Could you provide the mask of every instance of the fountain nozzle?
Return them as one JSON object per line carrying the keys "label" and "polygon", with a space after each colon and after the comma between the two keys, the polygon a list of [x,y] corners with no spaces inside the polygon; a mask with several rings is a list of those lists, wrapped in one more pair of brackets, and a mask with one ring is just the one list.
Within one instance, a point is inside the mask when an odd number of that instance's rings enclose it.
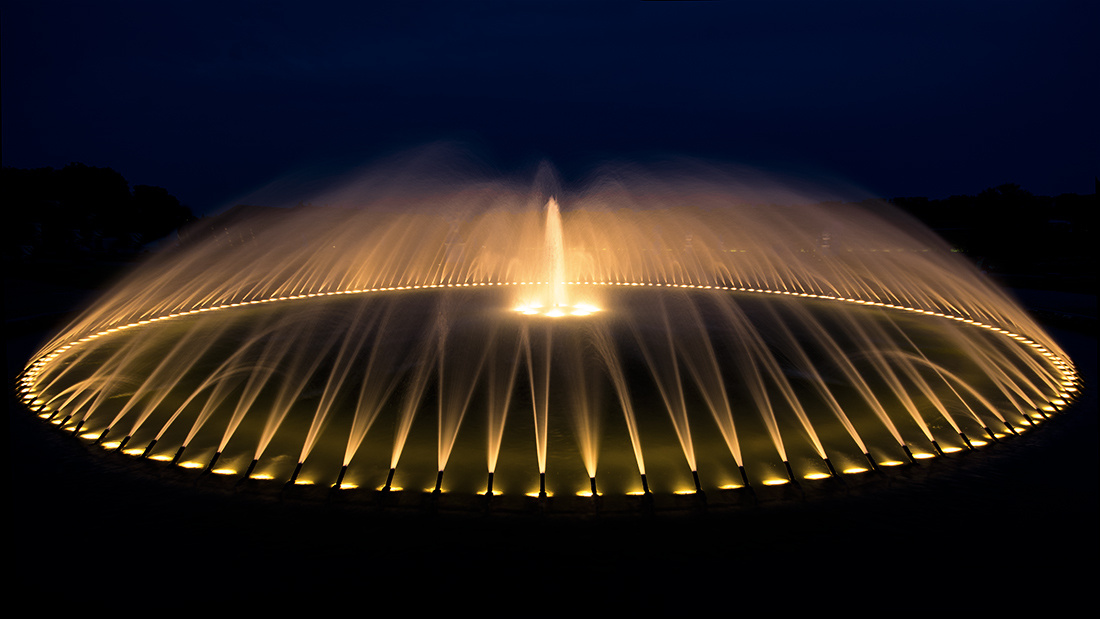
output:
{"label": "fountain nozzle", "polygon": [[909,460],[912,464],[919,464],[915,458],[910,449],[907,445],[902,445],[903,450],[905,454]]}
{"label": "fountain nozzle", "polygon": [[213,456],[204,471],[205,473],[209,473],[213,470],[215,465],[221,454],[218,450]]}
{"label": "fountain nozzle", "polygon": [[153,439],[145,449],[140,457],[147,458],[151,452],[153,448],[157,442],[157,439]]}
{"label": "fountain nozzle", "polygon": [[288,485],[291,485],[295,484],[303,466],[303,462],[298,462],[293,473],[288,482]]}
{"label": "fountain nozzle", "polygon": [[788,460],[784,460],[783,464],[785,468],[788,475],[788,480],[793,484],[798,484],[796,479],[792,468]]}
{"label": "fountain nozzle", "polygon": [[868,462],[870,467],[870,471],[878,472],[878,466],[876,462],[869,452],[865,452],[864,455]]}

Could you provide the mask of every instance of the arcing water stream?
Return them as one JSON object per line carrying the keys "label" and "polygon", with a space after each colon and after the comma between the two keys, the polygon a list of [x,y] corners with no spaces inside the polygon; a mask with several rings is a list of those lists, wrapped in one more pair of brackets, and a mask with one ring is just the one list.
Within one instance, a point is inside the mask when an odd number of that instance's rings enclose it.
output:
{"label": "arcing water stream", "polygon": [[40,350],[20,378],[25,401],[38,415],[108,448],[230,475],[340,486],[472,493],[561,494],[702,491],[849,474],[968,449],[1027,428],[1068,403],[1078,382],[1071,361],[1021,308],[928,233],[881,205],[875,210],[840,205],[793,207],[747,205],[724,183],[675,180],[603,185],[549,199],[500,183],[356,198],[355,204],[278,210],[240,220],[225,215],[215,233],[191,240],[147,262]]}

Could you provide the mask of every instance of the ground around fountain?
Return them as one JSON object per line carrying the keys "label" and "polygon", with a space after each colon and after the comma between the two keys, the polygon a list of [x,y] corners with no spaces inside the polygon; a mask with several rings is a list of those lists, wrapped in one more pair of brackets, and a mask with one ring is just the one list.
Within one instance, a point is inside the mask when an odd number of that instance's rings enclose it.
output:
{"label": "ground around fountain", "polygon": [[[542,614],[557,610],[787,610],[909,608],[930,611],[956,607],[1032,609],[1071,608],[1090,594],[1092,561],[1099,546],[1096,333],[1051,330],[1084,376],[1085,392],[1070,410],[1013,441],[831,492],[784,490],[734,509],[689,509],[621,517],[600,513],[503,517],[478,511],[382,510],[334,501],[230,492],[185,481],[177,484],[109,457],[40,422],[9,398],[10,521],[8,555],[17,572],[7,582],[14,597],[49,605],[160,609],[177,606],[215,613],[226,600],[246,601],[260,609],[295,604],[334,611],[353,598],[382,610],[392,598],[401,608],[532,607]],[[6,324],[9,383],[40,339],[61,317],[8,314]],[[7,299],[18,290],[9,279]]]}

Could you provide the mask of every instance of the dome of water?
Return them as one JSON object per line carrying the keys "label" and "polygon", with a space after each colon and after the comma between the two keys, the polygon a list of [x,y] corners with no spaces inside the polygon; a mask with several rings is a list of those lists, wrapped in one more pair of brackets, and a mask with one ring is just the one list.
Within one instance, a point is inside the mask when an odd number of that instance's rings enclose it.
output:
{"label": "dome of water", "polygon": [[747,191],[723,179],[652,178],[594,182],[580,191],[547,191],[498,182],[415,189],[373,186],[329,195],[332,206],[285,209],[237,208],[214,219],[129,275],[36,354],[20,379],[26,403],[41,416],[109,449],[231,476],[385,492],[529,495],[721,493],[743,487],[829,478],[971,449],[1037,424],[1072,398],[1077,380],[1070,360],[1023,310],[925,229],[883,204],[778,206],[767,201],[797,203],[797,196]]}

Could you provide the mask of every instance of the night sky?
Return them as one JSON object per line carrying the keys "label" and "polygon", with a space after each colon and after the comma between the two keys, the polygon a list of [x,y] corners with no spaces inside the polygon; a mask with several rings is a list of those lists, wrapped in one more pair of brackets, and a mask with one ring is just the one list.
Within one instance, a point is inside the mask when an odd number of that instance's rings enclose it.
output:
{"label": "night sky", "polygon": [[1092,193],[1100,164],[1100,114],[1096,113],[1100,80],[1100,2],[977,2],[466,2],[338,3],[319,8],[299,2],[2,2],[3,165],[19,167],[63,166],[72,161],[115,168],[132,183],[163,186],[200,214],[232,204],[272,181],[329,173],[440,141],[459,145],[501,173],[524,173],[546,159],[569,181],[605,162],[687,156],[751,166],[796,178],[837,179],[879,197],[972,194],[1003,183],[1016,183],[1034,194]]}

